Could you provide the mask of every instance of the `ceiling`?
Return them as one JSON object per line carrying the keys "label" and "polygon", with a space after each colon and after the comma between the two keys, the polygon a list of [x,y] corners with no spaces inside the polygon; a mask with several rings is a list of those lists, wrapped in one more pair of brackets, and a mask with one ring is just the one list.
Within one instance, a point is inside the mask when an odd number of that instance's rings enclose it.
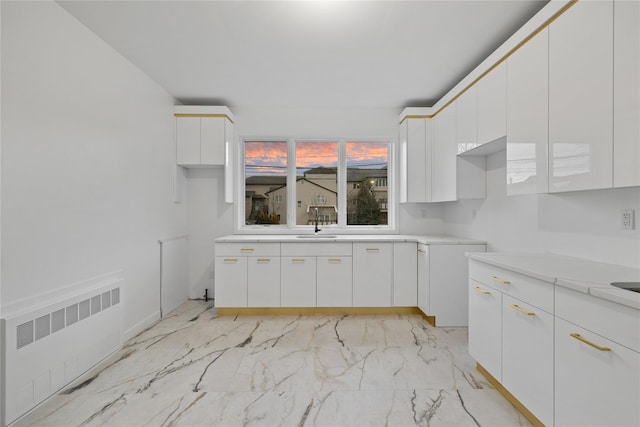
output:
{"label": "ceiling", "polygon": [[411,106],[431,106],[547,3],[541,0],[397,1],[237,1],[57,1],[60,5],[184,104],[203,105],[226,105],[230,107],[272,107],[401,108]]}

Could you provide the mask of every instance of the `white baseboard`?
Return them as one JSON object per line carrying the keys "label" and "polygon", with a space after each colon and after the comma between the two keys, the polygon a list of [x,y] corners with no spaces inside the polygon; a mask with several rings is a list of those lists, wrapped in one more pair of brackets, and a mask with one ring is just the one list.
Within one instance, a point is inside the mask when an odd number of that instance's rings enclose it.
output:
{"label": "white baseboard", "polygon": [[125,342],[136,336],[150,327],[156,323],[160,318],[160,311],[158,310],[132,327],[124,331],[123,336],[124,343]]}

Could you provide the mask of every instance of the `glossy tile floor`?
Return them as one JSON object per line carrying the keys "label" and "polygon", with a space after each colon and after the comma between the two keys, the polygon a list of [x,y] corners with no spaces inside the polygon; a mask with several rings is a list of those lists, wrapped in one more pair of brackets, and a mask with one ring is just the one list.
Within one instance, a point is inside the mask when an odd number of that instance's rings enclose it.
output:
{"label": "glossy tile floor", "polygon": [[87,374],[77,382],[43,404],[16,424],[20,426],[128,426],[357,426],[513,426],[530,425],[477,371],[467,352],[467,328],[433,328],[419,316],[242,317],[216,317],[210,303],[190,301],[151,328],[130,341],[110,359]]}

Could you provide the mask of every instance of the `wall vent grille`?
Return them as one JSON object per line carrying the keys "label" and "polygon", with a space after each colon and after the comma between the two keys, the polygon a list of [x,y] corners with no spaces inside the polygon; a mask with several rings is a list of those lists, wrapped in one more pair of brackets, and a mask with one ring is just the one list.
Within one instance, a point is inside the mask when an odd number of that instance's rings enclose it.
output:
{"label": "wall vent grille", "polygon": [[59,309],[51,314],[51,332],[54,333],[64,328],[65,326],[65,309]]}
{"label": "wall vent grille", "polygon": [[89,317],[90,315],[90,301],[89,299],[85,299],[79,303],[79,320],[81,321]]}
{"label": "wall vent grille", "polygon": [[112,305],[115,305],[119,303],[120,301],[120,289],[118,288],[116,288],[111,291],[112,298],[111,299]]}
{"label": "wall vent grille", "polygon": [[78,304],[73,304],[73,305],[66,307],[66,326],[68,327],[73,324],[77,322],[78,322],[79,319]]}
{"label": "wall vent grille", "polygon": [[21,324],[17,326],[17,348],[19,349],[33,342],[34,340],[34,324],[33,320],[26,322]]}
{"label": "wall vent grille", "polygon": [[46,314],[35,319],[35,340],[39,340],[49,335],[50,335],[50,314]]}
{"label": "wall vent grille", "polygon": [[50,335],[74,324],[90,317],[119,303],[120,288],[115,288],[111,290],[84,300],[78,304],[74,304],[21,324],[16,327],[16,335],[17,339],[16,348],[19,349],[34,342]]}

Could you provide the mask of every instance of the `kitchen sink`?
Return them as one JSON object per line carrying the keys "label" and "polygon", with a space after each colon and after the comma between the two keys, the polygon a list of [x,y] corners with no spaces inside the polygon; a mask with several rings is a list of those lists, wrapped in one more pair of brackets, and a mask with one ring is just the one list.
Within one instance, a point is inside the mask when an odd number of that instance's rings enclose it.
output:
{"label": "kitchen sink", "polygon": [[297,238],[304,239],[334,239],[338,237],[335,235],[298,235]]}
{"label": "kitchen sink", "polygon": [[640,282],[612,282],[611,285],[619,288],[629,290],[631,291],[640,293]]}

